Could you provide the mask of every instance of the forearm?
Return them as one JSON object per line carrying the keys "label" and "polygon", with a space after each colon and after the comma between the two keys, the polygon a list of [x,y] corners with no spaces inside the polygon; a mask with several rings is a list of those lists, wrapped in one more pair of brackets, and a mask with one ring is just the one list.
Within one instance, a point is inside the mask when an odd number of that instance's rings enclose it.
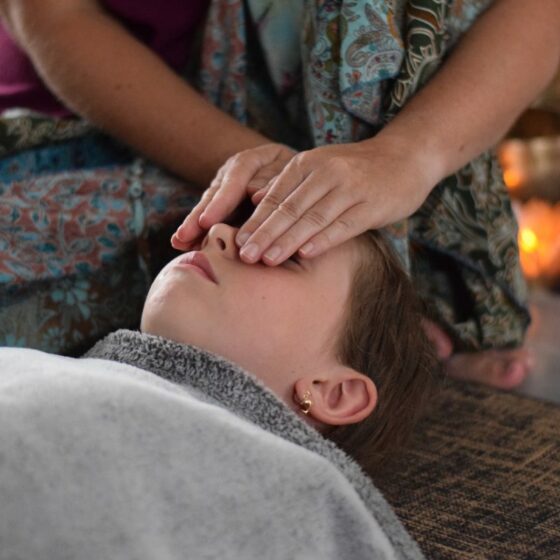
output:
{"label": "forearm", "polygon": [[496,0],[489,10],[483,14],[463,38],[447,61],[422,90],[412,98],[399,114],[377,137],[396,140],[403,143],[403,149],[421,151],[423,160],[433,165],[433,176],[437,182],[463,166],[486,149],[494,145],[507,131],[518,115],[546,86],[554,75],[560,60],[560,3],[556,0],[539,0],[538,10],[535,3],[524,0]]}
{"label": "forearm", "polygon": [[268,142],[265,138],[240,124],[205,100],[146,47],[135,39],[114,20],[100,9],[96,2],[59,0],[48,2],[44,0],[4,0],[4,6],[11,3],[14,8],[4,10],[6,21],[14,36],[30,56],[45,82],[71,109],[179,175],[205,186],[228,157],[239,151]]}

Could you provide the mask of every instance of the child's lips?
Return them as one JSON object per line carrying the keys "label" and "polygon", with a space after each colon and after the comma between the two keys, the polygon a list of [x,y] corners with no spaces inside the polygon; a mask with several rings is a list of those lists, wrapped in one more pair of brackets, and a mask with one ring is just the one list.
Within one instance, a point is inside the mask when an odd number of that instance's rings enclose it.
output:
{"label": "child's lips", "polygon": [[202,272],[208,279],[216,284],[219,284],[210,262],[202,252],[198,251],[191,251],[183,255],[178,259],[177,264],[194,266]]}

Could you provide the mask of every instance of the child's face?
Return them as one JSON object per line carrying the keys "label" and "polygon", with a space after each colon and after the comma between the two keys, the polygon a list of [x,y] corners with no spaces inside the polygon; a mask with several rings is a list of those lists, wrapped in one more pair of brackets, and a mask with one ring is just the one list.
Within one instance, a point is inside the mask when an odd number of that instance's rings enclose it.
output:
{"label": "child's face", "polygon": [[258,377],[282,398],[289,397],[293,381],[312,371],[326,371],[335,359],[334,346],[344,320],[349,294],[360,250],[355,240],[349,241],[316,258],[298,262],[290,260],[274,268],[261,263],[247,264],[240,261],[234,239],[238,229],[224,224],[217,224],[211,228],[201,244],[200,250],[207,259],[218,283],[204,276],[197,268],[183,264],[184,255],[177,257],[162,270],[152,285],[145,304],[142,320],[142,331],[200,347],[230,359]]}

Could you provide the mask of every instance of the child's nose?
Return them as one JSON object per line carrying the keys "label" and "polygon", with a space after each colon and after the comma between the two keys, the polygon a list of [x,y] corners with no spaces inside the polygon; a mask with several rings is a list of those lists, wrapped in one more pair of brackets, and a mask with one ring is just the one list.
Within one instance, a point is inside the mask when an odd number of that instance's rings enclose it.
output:
{"label": "child's nose", "polygon": [[235,242],[235,237],[239,228],[235,228],[229,225],[223,223],[219,223],[212,226],[202,244],[203,250],[206,245],[224,252],[233,257],[237,254],[237,248]]}

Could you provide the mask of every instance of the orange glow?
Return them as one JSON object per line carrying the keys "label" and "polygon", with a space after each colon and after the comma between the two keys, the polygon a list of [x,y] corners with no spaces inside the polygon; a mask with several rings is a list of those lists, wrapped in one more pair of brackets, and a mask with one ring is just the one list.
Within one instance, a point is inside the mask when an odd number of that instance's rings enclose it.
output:
{"label": "orange glow", "polygon": [[518,171],[512,168],[504,170],[504,181],[506,185],[509,189],[516,189],[520,187],[523,181],[522,174]]}
{"label": "orange glow", "polygon": [[511,191],[519,189],[525,184],[532,175],[531,154],[529,147],[527,143],[519,140],[507,140],[501,144],[498,151],[498,155],[503,171],[503,178],[506,185]]}
{"label": "orange glow", "polygon": [[539,245],[538,238],[534,231],[528,228],[524,228],[520,230],[519,238],[519,242],[521,250],[528,253],[532,253],[536,251]]}
{"label": "orange glow", "polygon": [[527,279],[538,279],[544,282],[551,282],[560,278],[560,203],[552,206],[542,201],[533,200],[519,207],[518,217],[520,226],[518,240],[522,267]]}

